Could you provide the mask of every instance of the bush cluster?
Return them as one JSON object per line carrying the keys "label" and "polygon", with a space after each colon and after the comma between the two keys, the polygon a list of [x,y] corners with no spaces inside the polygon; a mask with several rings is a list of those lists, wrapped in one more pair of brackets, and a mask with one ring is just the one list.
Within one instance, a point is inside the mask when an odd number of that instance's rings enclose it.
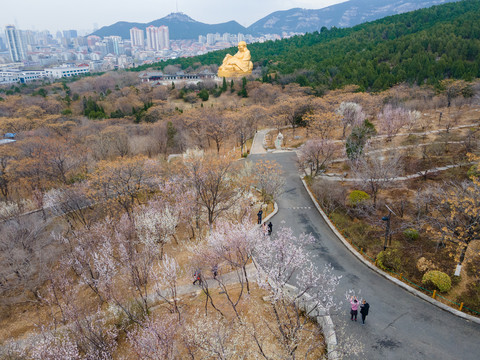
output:
{"label": "bush cluster", "polygon": [[419,233],[416,229],[412,228],[407,228],[409,229],[404,230],[403,234],[407,240],[413,241],[418,239],[419,237]]}
{"label": "bush cluster", "polygon": [[396,272],[400,271],[401,267],[401,260],[400,253],[398,249],[389,249],[380,252],[377,256],[377,266],[384,270],[391,270]]}
{"label": "bush cluster", "polygon": [[452,282],[451,284],[451,279],[447,274],[440,271],[434,270],[433,270],[424,274],[422,281],[422,283],[428,286],[432,286],[439,290],[441,292],[448,292],[451,288]]}
{"label": "bush cluster", "polygon": [[348,204],[353,207],[357,206],[363,202],[369,200],[370,196],[365,192],[360,190],[353,190],[348,196]]}

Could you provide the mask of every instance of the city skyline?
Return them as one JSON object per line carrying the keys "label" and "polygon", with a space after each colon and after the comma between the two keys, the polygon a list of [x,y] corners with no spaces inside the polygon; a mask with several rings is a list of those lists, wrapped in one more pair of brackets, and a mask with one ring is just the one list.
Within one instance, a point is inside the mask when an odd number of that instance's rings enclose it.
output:
{"label": "city skyline", "polygon": [[[248,26],[275,11],[292,9],[296,7],[314,9],[318,9],[343,2],[348,0],[265,0],[261,2],[254,0],[245,0],[241,3],[242,11],[225,0],[208,0],[201,2],[190,0],[167,1],[163,0],[139,0],[133,3],[124,3],[120,8],[117,1],[108,0],[99,2],[91,0],[84,0],[80,6],[70,7],[65,1],[51,0],[21,0],[15,3],[8,2],[2,6],[2,11],[0,15],[0,25],[3,34],[6,25],[15,25],[17,29],[26,30],[48,30],[54,34],[58,31],[74,29],[87,33],[93,30],[95,24],[100,28],[121,21],[147,23],[164,17],[170,13],[178,11],[186,14],[197,21],[210,24],[215,24],[235,20],[244,26]],[[159,10],[154,10],[156,6]],[[63,11],[68,8],[68,12]]]}

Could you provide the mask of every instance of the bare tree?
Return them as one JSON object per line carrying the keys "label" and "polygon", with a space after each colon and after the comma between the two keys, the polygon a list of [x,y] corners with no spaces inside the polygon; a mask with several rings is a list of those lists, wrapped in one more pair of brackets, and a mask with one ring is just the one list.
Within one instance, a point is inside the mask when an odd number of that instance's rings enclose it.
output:
{"label": "bare tree", "polygon": [[374,206],[376,207],[378,192],[389,185],[396,177],[400,176],[402,167],[400,155],[396,154],[390,157],[365,156],[358,159],[352,164],[355,176],[360,180],[360,186],[369,192],[373,199]]}
{"label": "bare tree", "polygon": [[254,186],[260,193],[263,203],[274,202],[284,190],[285,180],[283,176],[281,176],[282,172],[278,163],[274,160],[261,160],[257,162],[252,170],[253,172],[252,177]]}
{"label": "bare tree", "polygon": [[309,169],[309,174],[313,177],[317,176],[321,171],[325,171],[332,160],[339,147],[334,142],[327,140],[308,140],[300,149],[298,153],[298,163],[301,170]]}
{"label": "bare tree", "polygon": [[220,215],[231,208],[242,194],[242,189],[235,176],[234,170],[235,166],[232,160],[226,157],[201,156],[187,158],[185,161],[187,176],[191,185],[195,189],[197,202],[207,213],[207,220],[210,227]]}

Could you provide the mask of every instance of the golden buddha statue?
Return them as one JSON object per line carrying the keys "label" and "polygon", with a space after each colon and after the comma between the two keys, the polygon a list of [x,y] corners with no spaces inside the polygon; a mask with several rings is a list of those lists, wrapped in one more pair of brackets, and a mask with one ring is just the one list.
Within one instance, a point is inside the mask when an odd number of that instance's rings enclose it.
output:
{"label": "golden buddha statue", "polygon": [[245,41],[240,41],[238,44],[239,51],[234,55],[227,54],[224,59],[222,64],[218,70],[218,77],[234,77],[243,76],[251,74],[253,67],[253,63],[250,61],[251,57],[250,52],[247,48],[247,45]]}

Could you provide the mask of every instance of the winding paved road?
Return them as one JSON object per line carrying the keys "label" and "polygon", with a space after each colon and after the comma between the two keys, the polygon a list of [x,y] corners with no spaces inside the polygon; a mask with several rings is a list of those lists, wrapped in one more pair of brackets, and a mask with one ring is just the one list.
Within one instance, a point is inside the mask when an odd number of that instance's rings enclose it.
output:
{"label": "winding paved road", "polygon": [[[332,316],[340,343],[346,336],[353,335],[364,344],[365,349],[361,359],[416,359],[449,359],[475,360],[480,359],[480,325],[467,321],[441,309],[413,295],[370,269],[356,258],[333,233],[316,209],[302,183],[295,162],[297,155],[293,152],[258,154],[251,150],[250,161],[267,158],[277,162],[282,166],[286,180],[285,192],[278,200],[279,212],[273,217],[274,231],[284,221],[298,235],[303,232],[312,234],[317,240],[310,250],[317,266],[321,267],[326,263],[331,263],[337,274],[342,276],[337,292],[338,300],[344,302],[344,310]],[[349,305],[345,300],[345,294],[351,288],[367,299],[371,306],[365,327],[360,322],[351,322],[349,318]],[[263,133],[258,132],[256,142],[261,141]],[[345,335],[338,331],[344,326]]]}

